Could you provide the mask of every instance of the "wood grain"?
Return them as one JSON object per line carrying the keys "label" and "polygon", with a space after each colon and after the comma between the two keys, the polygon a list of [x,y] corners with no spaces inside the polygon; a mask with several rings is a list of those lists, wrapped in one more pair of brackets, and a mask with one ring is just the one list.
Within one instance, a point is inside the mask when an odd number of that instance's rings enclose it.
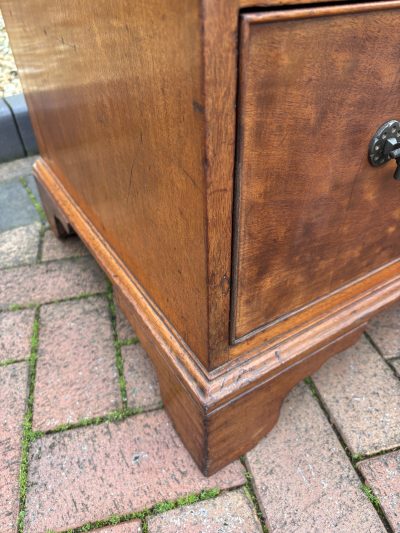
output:
{"label": "wood grain", "polygon": [[67,3],[61,0],[3,0],[1,5],[36,131],[39,137],[41,154],[102,235],[178,329],[204,364],[208,364],[208,326],[204,167],[204,100],[201,76],[202,62],[200,8],[198,0],[138,0],[134,2],[123,0],[72,0]]}
{"label": "wood grain", "polygon": [[370,166],[367,155],[369,141],[379,125],[400,109],[399,72],[396,66],[399,47],[387,47],[386,31],[394,32],[400,21],[400,9],[383,10],[389,3],[382,3],[371,12],[366,6],[349,6],[249,14],[242,15],[239,112],[240,130],[238,177],[237,268],[234,281],[237,287],[235,307],[235,338],[241,337],[256,329],[279,320],[398,258],[400,254],[400,188],[392,178],[393,164],[377,169]]}

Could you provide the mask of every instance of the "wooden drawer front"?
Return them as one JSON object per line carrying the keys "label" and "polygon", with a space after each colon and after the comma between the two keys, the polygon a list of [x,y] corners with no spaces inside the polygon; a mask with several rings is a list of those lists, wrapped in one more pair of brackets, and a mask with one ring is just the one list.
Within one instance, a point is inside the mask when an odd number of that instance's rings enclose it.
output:
{"label": "wooden drawer front", "polygon": [[237,339],[253,331],[269,325],[398,258],[400,254],[400,183],[393,179],[394,161],[375,169],[368,162],[368,143],[379,126],[389,119],[400,119],[400,2],[382,2],[376,4],[297,9],[243,14],[241,20],[238,126],[238,159],[236,179],[236,222],[233,315],[233,338]]}

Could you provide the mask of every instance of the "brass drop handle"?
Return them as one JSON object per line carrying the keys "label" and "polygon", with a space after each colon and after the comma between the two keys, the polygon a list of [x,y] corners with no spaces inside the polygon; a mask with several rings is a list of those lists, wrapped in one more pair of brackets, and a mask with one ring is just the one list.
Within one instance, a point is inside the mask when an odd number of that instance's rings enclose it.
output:
{"label": "brass drop handle", "polygon": [[400,122],[397,120],[390,120],[382,125],[377,131],[371,141],[369,147],[369,160],[372,166],[380,166],[387,163],[391,159],[395,159],[397,166],[394,175],[394,179],[400,180]]}

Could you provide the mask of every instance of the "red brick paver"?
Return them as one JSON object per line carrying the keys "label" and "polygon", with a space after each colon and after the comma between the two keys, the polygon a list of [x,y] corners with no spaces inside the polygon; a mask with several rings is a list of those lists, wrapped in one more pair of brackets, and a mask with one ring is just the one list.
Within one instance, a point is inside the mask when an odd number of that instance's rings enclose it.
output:
{"label": "red brick paver", "polygon": [[0,529],[2,533],[15,533],[19,504],[19,473],[21,450],[22,426],[27,392],[27,367],[25,363],[20,363],[0,368]]}
{"label": "red brick paver", "polygon": [[149,533],[175,533],[179,532],[196,533],[262,533],[262,529],[252,504],[242,491],[231,491],[223,494],[215,499],[201,502],[188,506],[184,506],[162,514],[150,518],[148,522],[149,526]]}
{"label": "red brick paver", "polygon": [[80,257],[88,255],[88,250],[77,236],[71,236],[65,239],[58,239],[50,229],[45,234],[43,242],[42,253],[42,259],[43,261],[64,259],[74,257]]}
{"label": "red brick paver", "polygon": [[61,424],[76,422],[83,418],[89,418],[105,414],[121,407],[121,403],[111,323],[106,299],[100,296],[80,300],[47,305],[41,308],[41,320],[39,354],[37,365],[33,427],[38,430],[48,430]]}
{"label": "red brick paver", "polygon": [[15,304],[22,304],[46,302],[75,296],[85,293],[95,293],[105,291],[106,287],[105,277],[93,259],[89,257],[31,266],[20,267],[2,271],[0,279],[0,307]]}
{"label": "red brick paver", "polygon": [[400,305],[396,304],[395,306],[379,314],[368,323],[367,331],[375,344],[385,358],[400,357],[400,337],[399,333],[400,319]]}
{"label": "red brick paver", "polygon": [[26,309],[28,310],[4,312],[0,312],[0,361],[11,359],[15,360],[27,358],[30,354],[30,347],[34,317],[34,309]]}
{"label": "red brick paver", "polygon": [[117,332],[119,340],[125,340],[130,339],[136,337],[135,333],[128,321],[118,306],[116,306],[116,324]]}
{"label": "red brick paver", "polygon": [[400,450],[370,459],[358,463],[358,467],[365,478],[367,484],[373,489],[374,493],[378,498],[385,514],[390,524],[395,532],[400,532]]}
{"label": "red brick paver", "polygon": [[161,405],[161,399],[158,381],[154,367],[148,356],[140,344],[123,347],[121,350],[124,363],[124,373],[126,378],[127,396],[129,407],[153,408]]}
{"label": "red brick paver", "polygon": [[285,533],[317,533],[382,532],[386,531],[373,507],[361,490],[359,479],[328,422],[314,399],[304,385],[298,385],[284,402],[278,424],[247,456],[249,467],[254,479],[255,488],[270,532]]}
{"label": "red brick paver", "polygon": [[135,520],[128,522],[123,523],[113,526],[109,526],[96,530],[97,533],[141,533],[142,531],[140,520]]}
{"label": "red brick paver", "polygon": [[364,336],[356,345],[329,360],[313,377],[314,381],[331,416],[353,454],[369,454],[400,445],[400,382]]}
{"label": "red brick paver", "polygon": [[137,415],[119,423],[109,423],[53,434],[34,442],[30,459],[29,482],[27,502],[26,532],[35,533],[39,531],[67,529],[116,514],[123,514],[136,511],[151,506],[157,502],[213,487],[227,488],[237,486],[244,483],[243,467],[237,462],[232,464],[211,478],[203,477],[178,438],[166,414],[162,411],[154,411],[141,415]]}

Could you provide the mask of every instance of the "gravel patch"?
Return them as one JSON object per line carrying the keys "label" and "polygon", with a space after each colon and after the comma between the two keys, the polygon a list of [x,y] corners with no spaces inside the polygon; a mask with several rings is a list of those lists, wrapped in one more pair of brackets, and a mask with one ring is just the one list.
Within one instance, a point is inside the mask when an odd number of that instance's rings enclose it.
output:
{"label": "gravel patch", "polygon": [[19,78],[14,58],[10,47],[8,35],[6,31],[3,18],[0,11],[0,97],[6,97],[21,93],[22,93],[22,89]]}

